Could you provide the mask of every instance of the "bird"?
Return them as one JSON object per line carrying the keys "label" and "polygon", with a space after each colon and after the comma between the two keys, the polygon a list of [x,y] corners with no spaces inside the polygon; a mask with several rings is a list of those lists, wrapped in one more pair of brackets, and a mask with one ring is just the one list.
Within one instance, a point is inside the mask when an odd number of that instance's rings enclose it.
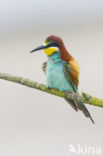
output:
{"label": "bird", "polygon": [[[31,53],[35,52],[39,50],[43,50],[44,52],[48,57],[48,58],[47,62],[44,62],[42,68],[44,72],[45,70],[46,80],[46,84],[48,88],[52,88],[56,89],[60,91],[69,92],[67,93],[73,92],[77,93],[79,92],[78,89],[79,81],[80,69],[79,65],[72,55],[69,53],[63,41],[60,37],[53,35],[51,35],[47,37],[41,46],[39,46],[31,51],[29,52]],[[90,118],[93,124],[94,124],[94,120],[92,119],[91,115],[86,107],[83,102],[78,102],[71,100],[66,99],[67,102],[72,106],[75,111],[81,110],[86,117]]]}

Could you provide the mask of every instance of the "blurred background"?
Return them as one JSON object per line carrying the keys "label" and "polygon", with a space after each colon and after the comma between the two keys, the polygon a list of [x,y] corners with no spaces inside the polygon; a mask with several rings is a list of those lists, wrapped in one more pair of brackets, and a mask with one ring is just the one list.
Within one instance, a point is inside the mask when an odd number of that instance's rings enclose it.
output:
{"label": "blurred background", "polygon": [[[29,54],[29,51],[41,44],[47,36],[52,35],[60,36],[64,40],[65,44],[69,51],[75,58],[78,61],[81,68],[80,81],[79,88],[80,92],[84,91],[91,95],[103,98],[103,25],[103,0],[51,0],[53,1],[45,0],[4,0],[0,2],[0,72],[3,72],[19,76],[22,76],[41,83],[45,83],[45,75],[41,69],[42,63],[46,61],[47,58],[42,50],[34,54]],[[95,147],[103,145],[103,126],[102,122],[103,112],[102,108],[86,105],[92,115],[95,122],[94,126],[89,119],[85,118],[81,112],[76,113],[66,102],[64,99],[41,92],[37,90],[28,88],[15,83],[2,80],[0,80],[0,155],[3,156],[35,156],[33,155],[40,156],[68,156],[69,143],[75,146],[79,144],[82,146],[86,145]]]}

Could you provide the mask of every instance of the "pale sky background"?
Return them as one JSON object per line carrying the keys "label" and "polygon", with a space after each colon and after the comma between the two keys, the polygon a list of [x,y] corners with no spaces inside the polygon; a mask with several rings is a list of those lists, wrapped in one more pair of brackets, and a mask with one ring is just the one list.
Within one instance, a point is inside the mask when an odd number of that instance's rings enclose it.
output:
{"label": "pale sky background", "polygon": [[[0,2],[0,72],[3,72],[25,77],[41,83],[45,83],[45,75],[41,69],[42,64],[47,58],[42,50],[34,54],[29,54],[29,51],[42,44],[46,37],[52,34],[60,36],[64,40],[65,44],[69,51],[75,58],[79,62],[81,69],[79,91],[84,91],[92,95],[103,98],[103,25],[103,0],[51,0],[53,1],[45,0],[40,0],[36,1],[30,0],[4,0]],[[85,146],[85,145],[97,147],[98,146],[102,147],[102,156],[103,154],[103,126],[102,122],[103,112],[102,108],[86,105],[90,112],[96,124],[92,125],[91,121],[83,116],[81,112],[76,113],[66,102],[64,99],[46,94],[39,91],[22,86],[11,82],[0,80],[0,152],[0,156],[35,156],[68,156],[69,144]]]}

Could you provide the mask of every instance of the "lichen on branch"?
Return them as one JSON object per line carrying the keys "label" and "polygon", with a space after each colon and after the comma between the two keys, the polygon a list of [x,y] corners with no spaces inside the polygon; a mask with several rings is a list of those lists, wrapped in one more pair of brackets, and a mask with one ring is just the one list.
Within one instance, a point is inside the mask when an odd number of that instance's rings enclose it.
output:
{"label": "lichen on branch", "polygon": [[0,79],[6,80],[20,84],[31,88],[37,89],[44,92],[54,95],[70,100],[74,100],[78,102],[81,101],[81,102],[96,106],[101,107],[103,107],[103,99],[102,99],[95,97],[94,97],[83,92],[82,91],[82,95],[73,92],[73,93],[62,92],[58,90],[54,89],[51,89],[47,87],[43,84],[40,84],[36,82],[32,81],[28,79],[26,79],[22,77],[15,76],[8,74],[4,73],[0,73]]}

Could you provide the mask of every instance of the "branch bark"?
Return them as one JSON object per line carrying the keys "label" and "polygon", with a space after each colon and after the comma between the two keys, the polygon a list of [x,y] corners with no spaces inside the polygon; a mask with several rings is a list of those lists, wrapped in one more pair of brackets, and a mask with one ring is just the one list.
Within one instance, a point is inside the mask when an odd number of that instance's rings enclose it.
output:
{"label": "branch bark", "polygon": [[69,100],[74,100],[78,102],[80,102],[81,100],[81,102],[96,106],[101,107],[103,107],[103,99],[102,99],[95,97],[94,97],[83,92],[82,91],[82,95],[78,94],[73,92],[73,93],[62,92],[58,90],[54,89],[51,89],[47,87],[43,84],[40,84],[36,82],[32,81],[31,80],[16,76],[11,75],[4,73],[0,73],[0,79],[2,79],[17,83],[31,88],[37,89],[44,92],[58,96]]}

